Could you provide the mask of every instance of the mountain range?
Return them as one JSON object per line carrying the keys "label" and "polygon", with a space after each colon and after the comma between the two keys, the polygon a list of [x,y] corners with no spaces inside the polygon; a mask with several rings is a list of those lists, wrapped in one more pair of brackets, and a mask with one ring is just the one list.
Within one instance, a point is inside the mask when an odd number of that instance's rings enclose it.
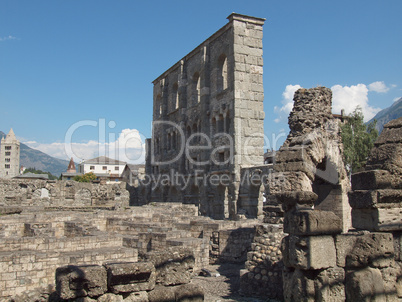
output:
{"label": "mountain range", "polygon": [[371,120],[367,122],[367,124],[372,122],[375,120],[377,120],[376,128],[380,134],[382,130],[384,125],[390,121],[394,119],[398,118],[402,116],[402,97],[396,101],[389,107],[382,110],[375,115]]}
{"label": "mountain range", "polygon": [[[66,172],[69,162],[69,161],[56,158],[48,155],[43,152],[32,148],[20,142],[20,165],[21,165],[27,168],[34,168],[38,170],[41,170],[45,172],[49,172],[55,176],[59,177],[62,172]],[[5,132],[0,131],[0,139],[6,136]]]}

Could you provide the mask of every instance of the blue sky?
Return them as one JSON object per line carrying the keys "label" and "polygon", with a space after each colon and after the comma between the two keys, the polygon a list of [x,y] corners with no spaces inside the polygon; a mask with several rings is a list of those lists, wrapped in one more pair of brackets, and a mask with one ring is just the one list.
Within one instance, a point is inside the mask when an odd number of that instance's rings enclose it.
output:
{"label": "blue sky", "polygon": [[109,1],[1,0],[0,8],[0,130],[7,132],[11,126],[21,141],[57,157],[63,157],[62,151],[67,133],[73,133],[71,137],[77,154],[76,159],[92,157],[94,145],[99,149],[99,140],[109,148],[124,145],[136,148],[138,138],[150,137],[152,117],[152,81],[227,22],[226,17],[233,12],[265,18],[263,45],[264,49],[265,134],[268,138],[288,131],[286,120],[294,90],[300,86],[308,88],[320,85],[332,88],[334,92],[334,112],[338,113],[342,107],[350,111],[360,103],[367,118],[373,115],[380,109],[390,106],[396,98],[402,97],[402,27],[400,22],[401,0],[371,1],[316,1],[310,0],[298,1],[239,1],[235,0],[227,1],[136,1],[130,0]]}

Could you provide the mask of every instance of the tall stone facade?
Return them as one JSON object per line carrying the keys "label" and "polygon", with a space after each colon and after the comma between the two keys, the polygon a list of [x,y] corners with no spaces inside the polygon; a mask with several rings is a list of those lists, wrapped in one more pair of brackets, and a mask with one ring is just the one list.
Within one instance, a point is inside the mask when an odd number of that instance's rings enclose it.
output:
{"label": "tall stone facade", "polygon": [[0,158],[0,178],[11,178],[19,175],[20,165],[20,143],[17,139],[12,129],[11,128],[6,137],[1,139]]}
{"label": "tall stone facade", "polygon": [[207,215],[216,219],[234,218],[238,210],[238,204],[241,168],[263,164],[263,122],[264,118],[263,105],[263,86],[262,29],[265,19],[256,18],[233,13],[228,18],[229,22],[161,75],[154,81],[153,120],[153,131],[152,138],[147,144],[146,172],[151,180],[146,193],[147,201],[170,201],[197,204],[201,215]]}

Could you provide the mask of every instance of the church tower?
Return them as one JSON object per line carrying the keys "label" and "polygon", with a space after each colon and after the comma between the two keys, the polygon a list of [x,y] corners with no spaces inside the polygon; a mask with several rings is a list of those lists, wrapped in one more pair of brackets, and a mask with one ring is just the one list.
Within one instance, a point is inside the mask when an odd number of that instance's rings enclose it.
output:
{"label": "church tower", "polygon": [[0,159],[0,177],[5,178],[11,178],[19,175],[20,165],[20,143],[17,139],[12,129],[10,131],[5,138],[1,138]]}
{"label": "church tower", "polygon": [[71,157],[67,170],[67,173],[76,173],[76,169],[75,164],[73,160],[73,157]]}

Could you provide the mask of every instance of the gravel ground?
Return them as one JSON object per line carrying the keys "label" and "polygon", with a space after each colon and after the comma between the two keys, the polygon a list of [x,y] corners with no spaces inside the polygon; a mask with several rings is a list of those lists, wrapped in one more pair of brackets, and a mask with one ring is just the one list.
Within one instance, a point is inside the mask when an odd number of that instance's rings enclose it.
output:
{"label": "gravel ground", "polygon": [[[205,301],[208,302],[231,301],[250,302],[264,302],[262,301],[279,302],[272,300],[241,296],[239,292],[240,286],[240,271],[244,266],[244,264],[223,264],[221,265],[210,265],[207,269],[213,274],[210,277],[198,276],[192,279],[191,283],[197,284],[203,288],[205,293]],[[215,276],[217,272],[219,275]]]}

